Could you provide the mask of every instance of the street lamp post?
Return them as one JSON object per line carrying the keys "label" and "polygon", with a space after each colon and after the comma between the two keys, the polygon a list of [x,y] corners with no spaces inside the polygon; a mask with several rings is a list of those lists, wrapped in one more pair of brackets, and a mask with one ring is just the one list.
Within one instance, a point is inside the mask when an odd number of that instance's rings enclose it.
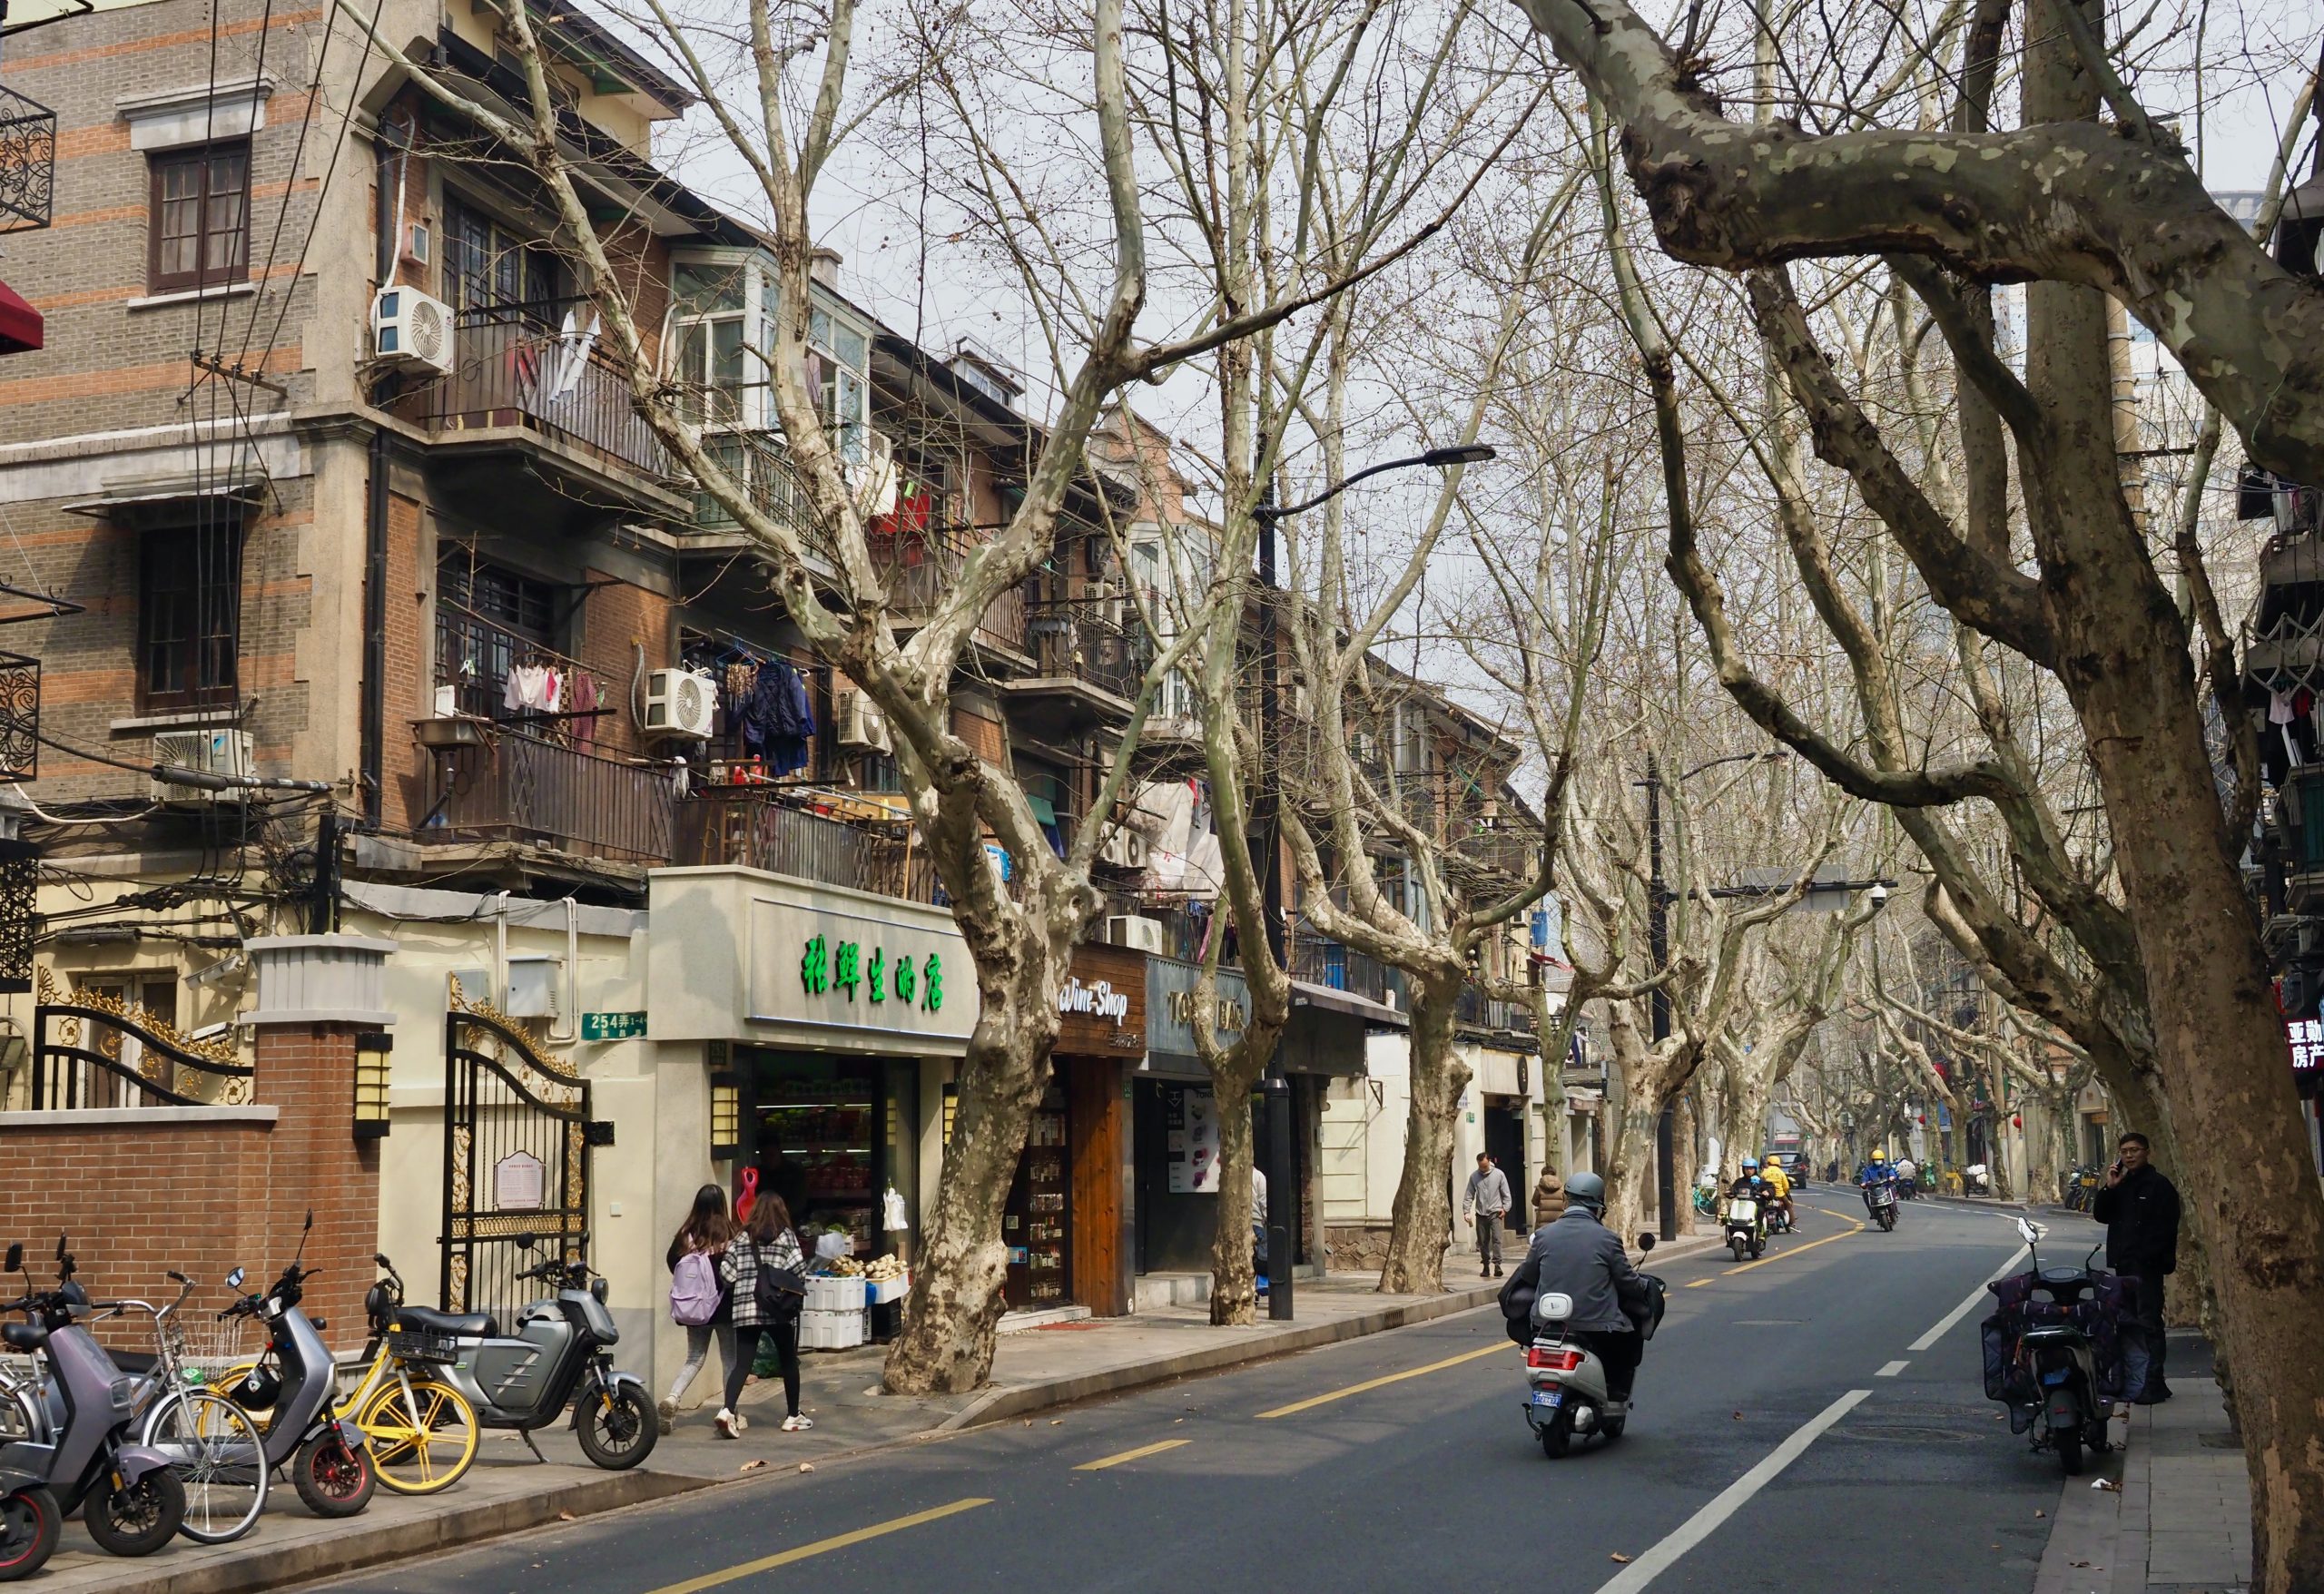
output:
{"label": "street lamp post", "polygon": [[[1660,796],[1663,788],[1657,755],[1649,749],[1643,785],[1647,794],[1649,864],[1649,956],[1653,971],[1659,974],[1668,965],[1668,889],[1663,878]],[[1664,1103],[1659,1114],[1656,1134],[1659,1237],[1666,1242],[1676,1239],[1679,1210],[1675,1139],[1675,1103]],[[1650,1038],[1657,1044],[1669,1036],[1670,1012],[1667,986],[1659,983],[1649,995]],[[1787,756],[1781,749],[1714,758],[1686,771],[1679,778],[1680,784],[1710,768],[1733,763],[1769,761]]]}
{"label": "street lamp post", "polygon": [[[1276,526],[1283,518],[1315,508],[1362,480],[1400,468],[1484,463],[1496,456],[1491,445],[1471,444],[1428,450],[1421,455],[1384,462],[1354,473],[1307,501],[1285,507],[1275,505],[1274,470],[1262,467],[1260,494],[1251,512],[1258,532],[1258,580],[1263,590],[1259,615],[1261,767],[1252,800],[1250,844],[1262,881],[1266,944],[1276,966],[1289,969],[1278,827],[1279,794],[1275,772],[1280,738],[1276,603],[1277,571]],[[1294,1186],[1290,1086],[1278,1052],[1261,1084],[1265,1110],[1269,1317],[1288,1322],[1294,1317],[1295,1255],[1293,1235],[1297,1221],[1298,1194]]]}

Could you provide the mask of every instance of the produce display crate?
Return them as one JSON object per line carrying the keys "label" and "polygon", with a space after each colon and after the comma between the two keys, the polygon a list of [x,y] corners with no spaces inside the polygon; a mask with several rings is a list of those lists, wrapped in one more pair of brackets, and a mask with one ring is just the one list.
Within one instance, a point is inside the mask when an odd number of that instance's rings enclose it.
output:
{"label": "produce display crate", "polygon": [[882,1304],[902,1299],[909,1292],[911,1281],[907,1273],[891,1280],[870,1283],[868,1286],[868,1298],[872,1304]]}
{"label": "produce display crate", "polygon": [[858,1276],[809,1275],[803,1310],[810,1314],[820,1313],[861,1312],[865,1304],[866,1280]]}
{"label": "produce display crate", "polygon": [[841,1350],[857,1347],[865,1343],[866,1333],[865,1312],[860,1308],[847,1311],[804,1310],[801,1316],[800,1343],[802,1350]]}

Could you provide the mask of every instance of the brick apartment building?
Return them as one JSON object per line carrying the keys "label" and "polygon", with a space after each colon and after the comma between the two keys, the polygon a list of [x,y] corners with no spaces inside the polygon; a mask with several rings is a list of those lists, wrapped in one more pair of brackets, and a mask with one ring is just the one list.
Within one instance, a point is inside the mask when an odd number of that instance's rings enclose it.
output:
{"label": "brick apartment building", "polygon": [[[7,277],[46,320],[45,346],[0,365],[0,579],[78,608],[5,639],[42,662],[39,775],[14,812],[44,852],[37,992],[9,998],[0,1074],[1,1238],[70,1229],[90,1273],[142,1286],[170,1264],[206,1279],[287,1259],[307,1206],[333,1279],[327,1314],[350,1323],[370,1251],[386,1248],[424,1296],[506,1307],[520,1232],[588,1247],[609,1277],[629,1359],[669,1359],[661,1251],[698,1185],[752,1165],[800,1169],[802,1200],[864,1250],[907,1245],[938,1171],[972,1006],[896,1019],[800,979],[798,937],[964,960],[931,870],[911,834],[877,713],[799,644],[746,537],[675,474],[594,332],[589,287],[518,167],[392,71],[343,15],[255,0],[128,0],[24,34],[6,75],[57,115],[54,226],[11,244]],[[1152,532],[1189,518],[1165,438],[1125,416],[1094,450],[1047,566],[984,616],[955,690],[957,729],[1020,778],[1058,847],[1075,833],[1149,657],[1126,585],[1164,584]],[[548,26],[566,123],[659,368],[766,506],[792,503],[783,449],[751,352],[765,346],[775,282],[763,239],[652,164],[654,132],[686,113],[689,93],[573,5]],[[924,349],[848,301],[827,255],[817,259],[811,339],[823,415],[879,513],[871,539],[900,605],[935,599],[1000,522],[1042,439],[1017,374],[985,349]],[[1153,1229],[1124,1169],[1159,1130],[1163,1089],[1130,1090],[1145,1040],[1119,1023],[1060,1068],[1052,1156],[1027,1172],[1069,1171],[1078,1228],[1039,1205],[1011,1301],[1126,1309],[1129,1278],[1207,1247],[1196,1228]],[[1395,976],[1325,940],[1301,940],[1302,1012],[1287,1053],[1299,1077],[1303,1255],[1322,1254],[1324,1092],[1365,1068],[1366,1035],[1400,1027]],[[1087,978],[1139,986],[1217,933],[1206,904],[1123,834],[1098,864],[1115,900]],[[489,103],[522,94],[485,0],[384,0],[379,31]],[[1185,702],[1173,696],[1139,746],[1148,777],[1177,793],[1167,838],[1182,861],[1205,843]],[[1398,745],[1482,744],[1492,736],[1440,704]],[[448,309],[443,346],[426,341],[414,294]],[[1165,1205],[1157,1141],[1135,1186]]]}
{"label": "brick apartment building", "polygon": [[[54,225],[12,244],[7,275],[46,321],[45,346],[0,368],[0,500],[12,582],[80,607],[9,639],[42,662],[41,760],[22,822],[44,851],[38,997],[10,998],[15,1046],[0,1058],[0,1143],[11,1158],[11,1231],[71,1225],[133,1277],[194,1253],[124,1227],[104,1168],[159,1167],[247,1193],[250,1166],[311,1166],[318,1135],[345,1164],[316,1190],[274,1193],[271,1225],[207,1225],[251,1251],[202,1262],[266,1265],[306,1201],[348,1206],[347,1273],[379,1243],[424,1254],[487,1231],[495,1200],[572,1206],[566,1234],[640,1219],[612,1267],[634,1311],[653,1296],[663,1196],[713,1175],[705,1047],[662,1048],[644,1036],[649,870],[754,869],[940,913],[932,873],[912,845],[878,715],[802,649],[745,539],[678,478],[596,338],[588,290],[538,194],[327,7],[136,0],[54,22],[17,44],[8,78],[58,116]],[[692,97],[578,9],[548,25],[566,122],[660,367],[770,505],[789,501],[770,400],[747,356],[770,336],[774,271],[761,238],[652,165],[652,138]],[[819,258],[813,334],[824,413],[884,514],[874,538],[905,602],[935,596],[1000,521],[1040,439],[1014,373],[989,352],[923,350],[849,303]],[[1053,566],[987,616],[960,697],[960,729],[1027,781],[1063,841],[1143,664],[1108,586],[1100,522],[1129,489],[1093,477],[1078,491]],[[486,1134],[481,1109],[448,1103],[458,999],[514,1017],[538,1142],[500,1157],[525,1176],[487,1194],[445,1154]],[[521,95],[491,5],[387,0],[379,29],[487,103]],[[374,300],[390,286],[449,307],[449,348],[435,359],[391,359]],[[343,1115],[318,1119],[305,1078],[320,1047]],[[363,1068],[385,1068],[375,1123],[352,1125]],[[596,1082],[586,1127],[549,1108]],[[769,719],[763,679],[812,716]]]}

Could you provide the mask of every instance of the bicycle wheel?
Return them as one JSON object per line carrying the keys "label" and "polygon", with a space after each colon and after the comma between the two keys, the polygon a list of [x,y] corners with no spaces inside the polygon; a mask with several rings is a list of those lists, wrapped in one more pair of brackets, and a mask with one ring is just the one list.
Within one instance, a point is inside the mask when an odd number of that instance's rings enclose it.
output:
{"label": "bicycle wheel", "polygon": [[259,1430],[248,1412],[224,1398],[206,1391],[179,1391],[165,1398],[147,1420],[143,1441],[169,1455],[186,1494],[185,1518],[179,1531],[199,1543],[226,1543],[241,1538],[255,1525],[264,1507],[270,1474]]}
{"label": "bicycle wheel", "polygon": [[446,1384],[422,1379],[399,1380],[384,1384],[366,1401],[355,1421],[367,1436],[380,1485],[399,1494],[430,1495],[453,1484],[465,1473],[476,1455],[480,1433],[473,1408],[459,1392]]}

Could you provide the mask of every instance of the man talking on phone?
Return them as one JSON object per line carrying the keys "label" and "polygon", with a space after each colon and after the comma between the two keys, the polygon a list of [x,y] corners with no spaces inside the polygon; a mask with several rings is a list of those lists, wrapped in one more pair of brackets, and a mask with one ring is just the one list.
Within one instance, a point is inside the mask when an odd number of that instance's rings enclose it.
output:
{"label": "man talking on phone", "polygon": [[2137,1280],[2135,1318],[2145,1331],[2152,1348],[2145,1388],[2132,1394],[2134,1403],[2156,1403],[2171,1397],[2164,1380],[2164,1279],[2174,1271],[2181,1204],[2174,1186],[2152,1163],[2148,1137],[2132,1131],[2118,1141],[2118,1158],[2111,1166],[2091,1208],[2095,1220],[2107,1225],[2107,1262],[2116,1273]]}

